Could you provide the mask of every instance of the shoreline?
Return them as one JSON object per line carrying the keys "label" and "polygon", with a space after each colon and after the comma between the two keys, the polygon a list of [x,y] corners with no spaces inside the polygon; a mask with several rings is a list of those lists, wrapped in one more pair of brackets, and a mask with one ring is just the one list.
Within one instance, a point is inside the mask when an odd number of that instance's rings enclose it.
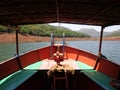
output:
{"label": "shoreline", "polygon": [[[22,43],[27,42],[46,42],[50,41],[50,37],[36,36],[32,36],[27,34],[25,35],[21,34],[17,35],[19,36],[19,42],[24,42]],[[2,33],[4,34],[0,34],[0,43],[15,43],[16,39],[14,38],[16,38],[14,33],[10,34],[6,33]],[[99,41],[99,38],[79,38],[71,37],[73,38],[69,37],[65,37],[65,40],[68,41],[90,41],[88,40],[95,41]],[[103,41],[120,41],[120,36],[116,36],[118,37],[105,37],[104,36]],[[63,39],[61,38],[55,38],[55,41],[60,41]]]}

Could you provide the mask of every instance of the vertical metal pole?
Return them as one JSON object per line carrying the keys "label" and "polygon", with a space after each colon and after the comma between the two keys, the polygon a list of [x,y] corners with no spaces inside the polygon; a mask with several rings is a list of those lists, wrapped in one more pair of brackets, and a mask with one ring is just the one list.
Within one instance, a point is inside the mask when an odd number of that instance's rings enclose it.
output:
{"label": "vertical metal pole", "polygon": [[50,53],[50,57],[52,57],[53,49],[54,40],[53,37],[53,33],[51,33],[51,44]]}
{"label": "vertical metal pole", "polygon": [[102,55],[101,54],[102,42],[103,37],[103,33],[104,27],[102,25],[100,37],[99,48],[98,55]]}
{"label": "vertical metal pole", "polygon": [[64,56],[64,50],[65,38],[65,34],[63,32],[63,58]]}
{"label": "vertical metal pole", "polygon": [[101,29],[100,40],[99,45],[98,56],[96,60],[96,64],[95,64],[94,68],[95,70],[98,64],[99,60],[99,59],[101,55],[101,51],[102,45],[103,33],[104,27],[103,25]]}
{"label": "vertical metal pole", "polygon": [[15,31],[16,33],[16,55],[19,56],[19,48],[18,35],[18,29],[17,26]]}
{"label": "vertical metal pole", "polygon": [[16,37],[16,51],[17,61],[20,69],[23,69],[20,61],[19,54],[19,45],[18,32],[18,26],[15,27]]}

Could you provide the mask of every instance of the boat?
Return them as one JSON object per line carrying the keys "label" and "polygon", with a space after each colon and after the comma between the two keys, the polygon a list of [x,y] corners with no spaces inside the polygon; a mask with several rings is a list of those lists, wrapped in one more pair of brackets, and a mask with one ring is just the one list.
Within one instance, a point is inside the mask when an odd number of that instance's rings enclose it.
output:
{"label": "boat", "polygon": [[[102,45],[102,39],[104,28],[108,26],[115,25],[120,25],[120,12],[119,14],[120,9],[119,4],[120,6],[120,0],[92,0],[94,1],[88,0],[22,0],[10,0],[9,2],[6,0],[0,0],[0,24],[5,25],[15,30],[16,34],[16,56],[12,58],[0,62],[0,90],[120,90],[120,65],[109,60],[103,56],[101,51]],[[42,23],[54,23],[52,22],[65,23],[85,24],[88,25],[97,25],[103,27],[101,28],[100,41],[99,46],[98,55],[95,55],[89,52],[79,49],[70,46],[65,44],[65,36],[63,33],[63,39],[62,44],[58,43],[54,43],[53,34],[51,34],[51,45],[34,50],[27,52],[23,54],[19,54],[19,40],[18,35],[19,29],[19,25],[33,24]]]}

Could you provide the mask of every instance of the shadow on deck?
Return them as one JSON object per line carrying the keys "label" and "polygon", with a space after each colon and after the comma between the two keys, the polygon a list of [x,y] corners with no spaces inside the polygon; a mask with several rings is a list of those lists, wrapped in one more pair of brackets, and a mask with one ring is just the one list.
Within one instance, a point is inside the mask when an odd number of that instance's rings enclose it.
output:
{"label": "shadow on deck", "polygon": [[[67,73],[67,75],[69,90],[115,90],[117,90],[113,88],[114,89],[103,89],[107,87],[108,88],[111,88],[111,85],[110,87],[109,83],[108,84],[107,82],[105,87],[101,87],[101,85],[98,85],[98,84],[94,82],[94,79],[93,81],[90,77],[89,79],[90,76],[88,76],[83,72],[79,70],[76,70],[74,75],[70,74],[72,73]],[[19,86],[14,90],[55,90],[54,87],[54,78],[53,76],[49,78],[48,79],[47,70],[38,70],[34,75]],[[66,87],[66,83],[65,78],[64,80],[60,80],[56,81],[56,90],[68,90]],[[59,74],[60,78],[63,74],[63,72],[62,72]],[[89,71],[93,71],[95,70],[91,70]],[[103,76],[105,75],[100,74]],[[109,85],[109,87],[106,86],[108,85]],[[94,74],[94,73],[95,72],[91,73]],[[96,71],[95,73],[97,73]],[[100,84],[100,82],[98,83]],[[56,72],[55,73],[56,75]]]}
{"label": "shadow on deck", "polygon": [[[39,71],[34,75],[18,87],[17,86],[16,90],[54,90],[53,88],[54,86],[53,85],[54,81],[53,83],[53,77],[48,78],[47,74],[47,70],[41,70]],[[74,75],[68,74],[70,73],[67,74],[68,78],[68,80],[69,90],[80,90],[80,85],[76,85],[81,83],[78,81],[80,80],[81,82],[80,77],[81,76],[79,71],[80,70],[74,72],[76,73]],[[65,86],[65,82],[66,84],[65,80],[58,80],[56,83],[56,90],[67,90]],[[62,73],[61,74],[62,76]]]}

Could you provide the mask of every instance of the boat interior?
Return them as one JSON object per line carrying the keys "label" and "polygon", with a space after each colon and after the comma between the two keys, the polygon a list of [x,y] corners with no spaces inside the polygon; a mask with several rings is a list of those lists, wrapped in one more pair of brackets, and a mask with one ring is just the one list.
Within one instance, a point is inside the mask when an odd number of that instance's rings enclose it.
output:
{"label": "boat interior", "polygon": [[[10,59],[10,60],[3,62],[3,64],[0,64],[0,69],[1,73],[0,74],[1,81],[1,85],[0,89],[4,89],[6,90],[10,89],[23,90],[29,89],[30,90],[55,90],[56,87],[56,90],[94,90],[92,89],[102,90],[106,89],[107,90],[117,90],[110,85],[110,81],[115,78],[119,78],[119,73],[120,68],[119,65],[118,65],[107,60],[101,57],[99,62],[96,68],[94,69],[95,63],[96,65],[96,60],[97,56],[88,52],[81,50],[68,46],[64,46],[64,59],[60,59],[59,58],[60,62],[56,61],[58,58],[56,60],[56,55],[54,58],[54,52],[55,54],[57,50],[57,46],[55,44],[52,49],[53,49],[53,57],[50,57],[51,49],[51,47],[50,46],[39,49],[32,51],[26,53],[22,55],[18,58],[18,57]],[[54,68],[51,67],[56,65],[60,65],[58,66],[67,65],[71,66],[72,67],[64,69],[63,68],[59,70],[56,70],[56,67]],[[62,54],[62,52],[63,46],[59,46],[60,49],[59,49]],[[18,61],[19,59],[20,63],[19,65]],[[51,71],[53,71],[52,73],[48,73]],[[15,83],[13,82],[18,81]],[[22,70],[21,68],[22,66]]]}

